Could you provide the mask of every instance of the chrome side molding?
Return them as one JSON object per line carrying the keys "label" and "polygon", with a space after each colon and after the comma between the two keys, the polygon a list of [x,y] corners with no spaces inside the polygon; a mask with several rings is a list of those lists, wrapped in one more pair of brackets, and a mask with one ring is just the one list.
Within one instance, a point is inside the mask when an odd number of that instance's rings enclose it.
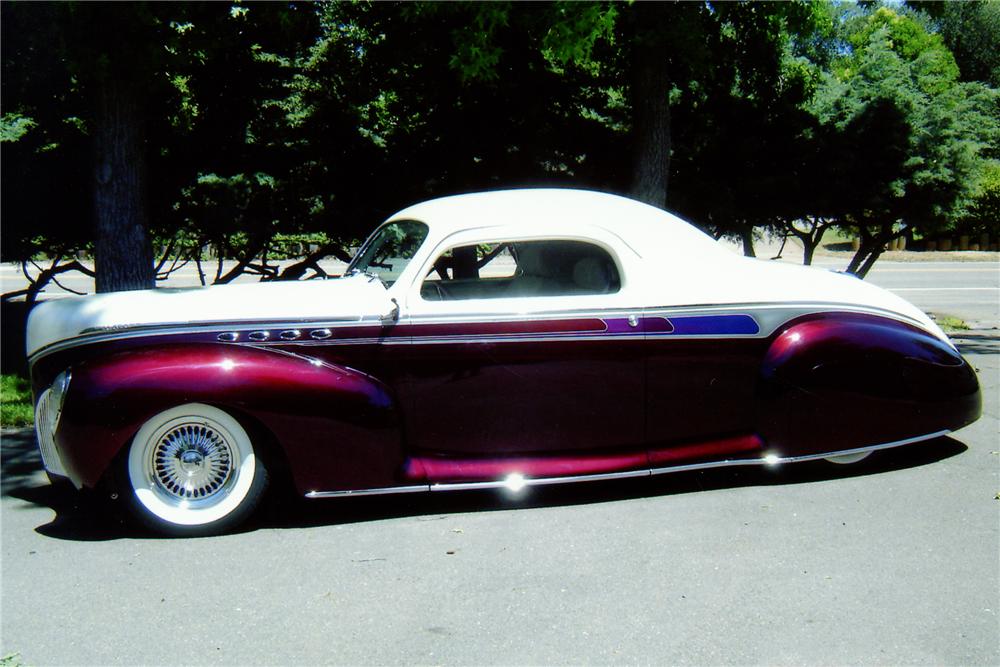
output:
{"label": "chrome side molding", "polygon": [[381,495],[390,494],[421,492],[430,491],[430,485],[424,484],[422,485],[405,486],[367,489],[331,491],[311,491],[305,494],[305,497],[311,499],[336,497]]}
{"label": "chrome side molding", "polygon": [[809,455],[784,457],[771,453],[757,458],[745,459],[734,459],[657,468],[561,477],[533,478],[523,477],[515,473],[504,479],[472,482],[438,483],[369,489],[326,491],[311,491],[305,494],[306,498],[312,499],[434,491],[451,491],[493,489],[507,489],[514,492],[526,486],[535,486],[644,477],[669,473],[741,465],[775,465],[808,461],[891,448],[933,439],[947,435],[952,431],[947,429],[915,437],[858,448]]}

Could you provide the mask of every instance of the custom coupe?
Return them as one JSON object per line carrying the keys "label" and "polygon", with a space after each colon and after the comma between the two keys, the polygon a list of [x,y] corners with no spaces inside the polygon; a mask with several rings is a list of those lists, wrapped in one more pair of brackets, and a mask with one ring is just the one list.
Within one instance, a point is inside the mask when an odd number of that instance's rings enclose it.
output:
{"label": "custom coupe", "polygon": [[715,466],[783,463],[822,458],[849,464],[876,450],[938,437],[975,421],[982,410],[977,376],[932,319],[903,299],[855,278],[823,270],[738,257],[674,214],[624,198],[590,191],[538,189],[468,194],[421,203],[395,214],[375,230],[339,279],[140,291],[53,300],[33,309],[27,327],[39,446],[48,472],[81,487],[107,486],[143,523],[176,536],[231,530],[256,508],[270,481],[286,480],[305,498],[529,486],[648,475]]}

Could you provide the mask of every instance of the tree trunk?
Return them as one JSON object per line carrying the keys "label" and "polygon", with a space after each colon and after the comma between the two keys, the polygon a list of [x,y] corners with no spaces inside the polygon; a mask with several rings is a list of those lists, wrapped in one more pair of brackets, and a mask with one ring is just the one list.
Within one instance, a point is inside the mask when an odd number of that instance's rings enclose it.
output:
{"label": "tree trunk", "polygon": [[879,245],[874,248],[856,274],[860,278],[864,279],[883,252],[883,246]]}
{"label": "tree trunk", "polygon": [[886,243],[896,236],[893,230],[892,223],[883,223],[880,230],[874,234],[863,224],[859,226],[861,241],[860,245],[846,271],[864,279],[873,266],[884,251]]}
{"label": "tree trunk", "polygon": [[657,34],[656,13],[663,10],[659,3],[639,3],[635,6],[636,32],[633,49],[633,77],[631,93],[633,113],[633,129],[634,155],[632,183],[630,190],[633,197],[648,204],[662,208],[666,207],[671,144],[669,95],[670,85],[666,44],[662,34]]}
{"label": "tree trunk", "polygon": [[147,230],[145,151],[142,128],[142,116],[135,96],[110,77],[99,86],[94,123],[95,171],[94,203],[96,228],[95,241],[96,290],[102,292],[153,288],[155,282],[152,253]]}
{"label": "tree trunk", "polygon": [[747,257],[757,257],[753,245],[753,227],[741,226],[739,234],[742,241],[744,255]]}

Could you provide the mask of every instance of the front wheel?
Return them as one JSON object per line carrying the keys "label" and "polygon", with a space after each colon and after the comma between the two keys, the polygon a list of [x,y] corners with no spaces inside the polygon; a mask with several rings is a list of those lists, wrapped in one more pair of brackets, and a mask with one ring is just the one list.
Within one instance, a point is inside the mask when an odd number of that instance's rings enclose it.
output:
{"label": "front wheel", "polygon": [[122,495],[130,511],[149,527],[161,533],[189,536],[215,534],[233,528],[247,518],[260,502],[268,482],[267,472],[246,431],[236,419],[220,409],[203,404],[193,403],[169,409],[154,416],[141,427],[132,442],[124,460]]}

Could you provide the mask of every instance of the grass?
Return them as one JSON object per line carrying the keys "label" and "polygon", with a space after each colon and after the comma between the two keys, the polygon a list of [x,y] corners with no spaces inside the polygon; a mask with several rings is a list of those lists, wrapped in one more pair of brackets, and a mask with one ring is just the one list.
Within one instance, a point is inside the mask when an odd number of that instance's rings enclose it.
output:
{"label": "grass", "polygon": [[5,375],[0,376],[0,424],[4,427],[18,427],[29,426],[33,424],[33,411],[31,391],[29,383],[23,378],[16,375]]}
{"label": "grass", "polygon": [[951,333],[970,330],[970,326],[964,321],[957,317],[945,315],[939,315],[934,318],[936,322],[944,332]]}
{"label": "grass", "polygon": [[[0,657],[0,667],[20,667],[23,665],[21,658],[20,653],[11,653]],[[3,376],[5,379],[13,376]]]}

